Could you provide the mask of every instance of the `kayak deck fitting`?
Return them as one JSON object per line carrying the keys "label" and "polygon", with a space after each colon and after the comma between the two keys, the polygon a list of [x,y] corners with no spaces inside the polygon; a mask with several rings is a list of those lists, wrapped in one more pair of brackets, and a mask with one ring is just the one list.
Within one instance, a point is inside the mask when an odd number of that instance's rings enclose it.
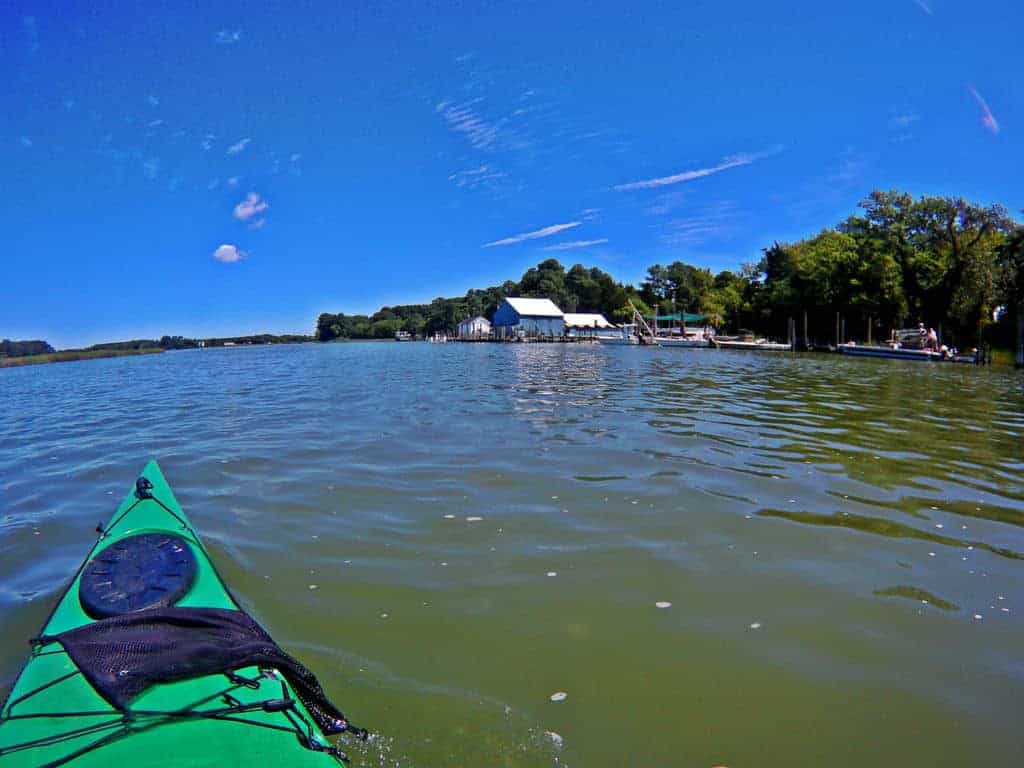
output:
{"label": "kayak deck fitting", "polygon": [[[218,609],[248,620],[214,567],[206,549],[175,498],[156,462],[151,461],[106,527],[97,528],[100,537],[58,601],[34,643],[32,653],[0,711],[0,766],[91,766],[121,764],[128,768],[175,765],[192,766],[258,765],[333,766],[345,756],[329,743],[302,696],[279,669],[257,665],[150,685],[124,708],[115,707],[94,687],[55,635],[116,617],[142,616],[139,611],[194,608]],[[341,728],[365,738],[365,733],[340,720]]]}

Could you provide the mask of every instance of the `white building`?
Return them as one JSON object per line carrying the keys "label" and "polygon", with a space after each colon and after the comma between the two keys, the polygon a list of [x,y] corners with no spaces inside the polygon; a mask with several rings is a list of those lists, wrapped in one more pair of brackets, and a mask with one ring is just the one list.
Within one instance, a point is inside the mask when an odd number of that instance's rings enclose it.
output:
{"label": "white building", "polygon": [[494,315],[493,325],[497,338],[522,337],[559,337],[563,335],[565,326],[562,312],[550,299],[527,298],[505,298]]}
{"label": "white building", "polygon": [[463,339],[485,339],[489,337],[491,330],[491,324],[487,319],[482,316],[479,316],[464,320],[458,324],[458,338]]}
{"label": "white building", "polygon": [[613,330],[617,327],[608,321],[602,314],[590,313],[564,313],[563,318],[566,335],[574,337],[581,337],[607,335],[609,330]]}

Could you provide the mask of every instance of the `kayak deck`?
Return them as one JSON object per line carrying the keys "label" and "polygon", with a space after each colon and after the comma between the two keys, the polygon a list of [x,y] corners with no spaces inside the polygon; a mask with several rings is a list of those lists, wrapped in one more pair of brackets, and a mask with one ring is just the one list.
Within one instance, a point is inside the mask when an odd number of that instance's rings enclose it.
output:
{"label": "kayak deck", "polygon": [[[122,762],[127,766],[211,766],[269,764],[296,766],[336,766],[333,756],[304,747],[303,740],[322,746],[329,744],[281,674],[252,667],[237,670],[232,676],[220,674],[153,686],[133,700],[129,714],[116,710],[91,686],[59,643],[37,644],[0,712],[0,762],[4,767],[54,765],[95,766]],[[83,567],[104,549],[129,536],[144,533],[175,533],[191,548],[198,567],[190,589],[176,606],[239,610],[156,463],[151,461],[141,474],[152,484],[151,498],[139,498],[133,490],[122,503],[84,562]],[[52,635],[93,622],[78,597],[81,568],[61,597],[39,635]],[[263,703],[293,698],[291,711],[265,711]]]}

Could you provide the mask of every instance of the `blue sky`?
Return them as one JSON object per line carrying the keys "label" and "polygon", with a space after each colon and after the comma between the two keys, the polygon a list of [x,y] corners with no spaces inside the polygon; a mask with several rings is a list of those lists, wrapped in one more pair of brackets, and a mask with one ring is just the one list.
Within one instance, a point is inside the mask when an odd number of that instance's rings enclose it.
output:
{"label": "blue sky", "polygon": [[919,194],[956,194],[1024,209],[1023,7],[1018,0],[865,0],[857,2],[718,2],[610,3],[220,3],[198,10],[181,3],[5,3],[0,12],[0,186],[5,192],[1,210],[0,337],[46,339],[60,347],[133,337],[311,331],[320,311],[371,312],[383,304],[424,301],[513,278],[544,257],[598,265],[624,281],[637,281],[650,263],[683,260],[717,269],[737,267],[773,241],[798,238],[841,220],[873,187],[897,187]]}

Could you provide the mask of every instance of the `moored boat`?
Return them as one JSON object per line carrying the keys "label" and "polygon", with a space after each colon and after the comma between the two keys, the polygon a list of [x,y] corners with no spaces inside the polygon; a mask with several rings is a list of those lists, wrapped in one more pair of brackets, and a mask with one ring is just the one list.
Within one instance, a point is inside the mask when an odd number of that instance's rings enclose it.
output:
{"label": "moored boat", "polygon": [[620,345],[640,345],[640,339],[636,332],[636,326],[631,324],[628,324],[620,326],[613,331],[604,331],[592,337],[600,344],[609,346]]}
{"label": "moored boat", "polygon": [[708,339],[702,338],[695,338],[679,336],[658,336],[657,341],[660,346],[674,348],[710,348],[711,345]]}
{"label": "moored boat", "polygon": [[858,357],[867,357],[932,362],[952,362],[973,364],[977,363],[977,356],[973,354],[961,354],[953,350],[938,350],[895,348],[891,346],[871,346],[848,343],[839,345],[836,351],[844,355]]}
{"label": "moored boat", "polygon": [[760,351],[778,352],[791,351],[792,347],[788,344],[775,342],[771,342],[765,339],[742,340],[738,339],[716,338],[712,338],[712,344],[719,349],[732,349],[737,350]]}

